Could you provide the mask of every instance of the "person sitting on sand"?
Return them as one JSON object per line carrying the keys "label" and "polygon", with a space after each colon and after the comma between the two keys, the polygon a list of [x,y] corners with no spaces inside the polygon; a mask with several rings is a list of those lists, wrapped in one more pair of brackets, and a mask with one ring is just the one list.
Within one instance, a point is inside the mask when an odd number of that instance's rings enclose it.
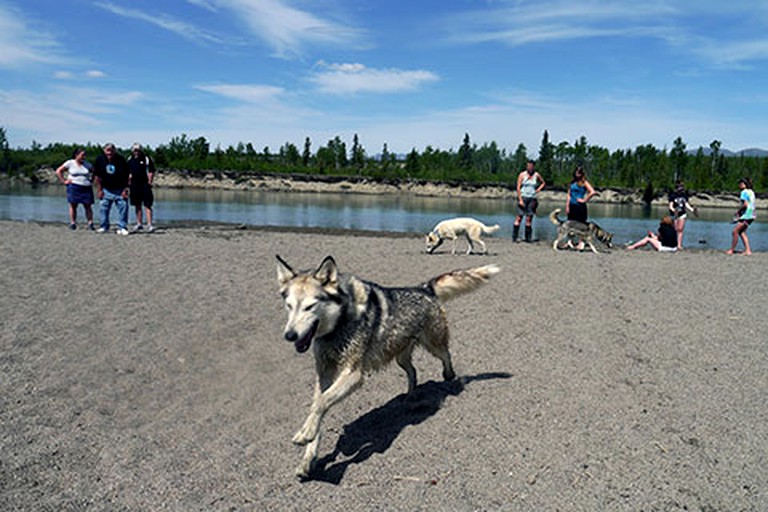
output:
{"label": "person sitting on sand", "polygon": [[627,247],[629,251],[649,244],[655,248],[658,252],[673,252],[677,251],[677,234],[672,220],[670,216],[664,216],[661,221],[659,226],[658,233],[654,233],[649,231],[647,236],[641,240]]}

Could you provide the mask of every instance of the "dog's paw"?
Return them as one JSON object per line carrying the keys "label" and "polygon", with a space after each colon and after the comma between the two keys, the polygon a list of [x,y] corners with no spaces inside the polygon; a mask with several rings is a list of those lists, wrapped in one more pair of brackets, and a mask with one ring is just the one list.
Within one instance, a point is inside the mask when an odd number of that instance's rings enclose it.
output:
{"label": "dog's paw", "polygon": [[308,460],[302,460],[301,464],[295,469],[295,475],[298,479],[303,480],[308,479],[315,463],[315,458]]}
{"label": "dog's paw", "polygon": [[316,438],[317,434],[317,427],[309,422],[308,422],[293,436],[292,441],[294,444],[303,446],[311,442]]}

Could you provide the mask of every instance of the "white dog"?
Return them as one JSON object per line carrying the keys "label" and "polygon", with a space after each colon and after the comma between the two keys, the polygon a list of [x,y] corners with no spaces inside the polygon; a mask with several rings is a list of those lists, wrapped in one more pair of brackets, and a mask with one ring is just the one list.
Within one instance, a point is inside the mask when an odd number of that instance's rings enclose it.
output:
{"label": "white dog", "polygon": [[455,255],[456,245],[456,240],[459,235],[464,235],[467,240],[468,246],[466,254],[471,254],[474,249],[473,242],[477,242],[481,247],[483,254],[487,252],[485,243],[480,238],[481,234],[492,234],[500,229],[500,225],[487,226],[481,222],[475,219],[466,217],[449,219],[439,222],[426,237],[426,251],[431,254],[446,240],[452,241],[452,249],[451,253]]}

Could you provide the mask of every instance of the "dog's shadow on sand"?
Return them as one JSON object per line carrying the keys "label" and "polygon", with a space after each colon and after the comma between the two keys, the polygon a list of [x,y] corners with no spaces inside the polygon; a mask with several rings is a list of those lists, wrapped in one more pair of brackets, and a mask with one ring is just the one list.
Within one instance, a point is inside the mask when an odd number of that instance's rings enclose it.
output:
{"label": "dog's shadow on sand", "polygon": [[[338,440],[333,452],[319,459],[307,479],[335,484],[340,484],[349,465],[365,462],[375,453],[384,453],[407,426],[417,425],[436,414],[448,396],[457,396],[463,392],[466,385],[475,381],[512,378],[511,374],[503,372],[494,372],[462,377],[452,381],[444,382],[427,381],[414,389],[413,396],[399,395],[383,405],[370,411],[344,427],[344,431]],[[336,462],[340,455],[344,455],[344,460]]]}

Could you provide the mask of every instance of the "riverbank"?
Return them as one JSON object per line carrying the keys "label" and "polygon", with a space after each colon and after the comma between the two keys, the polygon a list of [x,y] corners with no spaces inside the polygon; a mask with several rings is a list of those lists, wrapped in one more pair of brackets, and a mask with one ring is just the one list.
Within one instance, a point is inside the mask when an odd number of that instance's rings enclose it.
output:
{"label": "riverbank", "polygon": [[[424,253],[421,236],[386,237],[365,233],[194,226],[125,237],[73,231],[51,224],[0,222],[3,249],[0,253],[0,404],[0,510],[393,510],[767,510],[768,362],[763,335],[768,329],[763,302],[749,299],[743,283],[758,291],[768,287],[768,252],[747,257],[689,250],[678,254],[615,250],[608,254],[553,252],[548,244],[514,244],[506,238],[488,237],[489,257]],[[420,383],[417,402],[404,402],[405,378],[396,365],[370,377],[363,387],[327,414],[320,450],[320,470],[310,482],[300,483],[292,475],[303,451],[289,442],[307,413],[312,393],[314,365],[310,354],[298,354],[281,338],[286,314],[276,287],[275,253],[300,269],[314,267],[327,253],[335,256],[342,270],[391,286],[415,284],[454,268],[496,263],[503,269],[485,288],[447,304],[457,384],[443,384],[439,364],[421,350],[414,355]]]}
{"label": "riverbank", "polygon": [[[247,174],[221,171],[191,172],[176,170],[160,170],[155,177],[156,187],[195,189],[250,190],[276,192],[324,193],[377,194],[411,194],[415,196],[502,199],[513,199],[516,195],[514,184],[504,185],[486,185],[435,183],[420,181],[380,181],[359,177],[339,177],[316,175],[301,175]],[[644,205],[642,190],[633,191],[597,188],[598,194],[590,200],[595,203]],[[738,193],[697,193],[692,195],[690,203],[703,208],[725,208],[736,209],[738,205]],[[25,180],[43,184],[56,184],[57,180],[53,168],[43,168],[36,172],[32,178]],[[566,194],[564,190],[546,189],[539,195],[543,201],[565,202]],[[667,203],[667,196],[664,192],[653,201],[651,205],[664,207]],[[768,198],[758,198],[756,204],[758,209],[768,208]]]}

